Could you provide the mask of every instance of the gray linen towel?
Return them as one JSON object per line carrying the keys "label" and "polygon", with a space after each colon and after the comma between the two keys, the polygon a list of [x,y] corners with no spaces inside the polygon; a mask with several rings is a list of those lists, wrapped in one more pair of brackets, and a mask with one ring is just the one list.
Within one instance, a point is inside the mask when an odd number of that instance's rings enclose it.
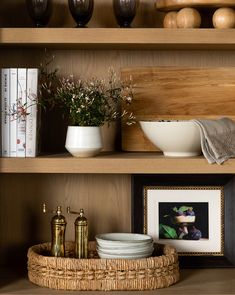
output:
{"label": "gray linen towel", "polygon": [[195,122],[199,127],[201,136],[201,145],[203,154],[210,164],[213,163],[221,164],[230,158],[235,157],[235,123],[230,119],[225,117],[217,120],[200,119],[196,120],[196,119],[191,121]]}

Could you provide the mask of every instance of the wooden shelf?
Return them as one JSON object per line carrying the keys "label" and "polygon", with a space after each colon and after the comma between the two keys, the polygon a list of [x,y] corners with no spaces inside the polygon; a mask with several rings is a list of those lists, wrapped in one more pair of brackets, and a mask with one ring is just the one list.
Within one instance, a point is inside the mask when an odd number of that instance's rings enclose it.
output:
{"label": "wooden shelf", "polygon": [[66,49],[131,49],[162,49],[166,50],[181,49],[185,50],[200,49],[210,49],[231,50],[235,49],[235,29],[224,30],[210,29],[173,29],[151,28],[133,28],[129,29],[113,28],[38,28],[0,28],[0,47],[10,47],[14,48],[19,47],[42,47]]}
{"label": "wooden shelf", "polygon": [[160,174],[181,174],[185,173],[196,174],[218,174],[222,173],[226,174],[235,173],[235,159],[232,159],[226,162],[222,165],[212,164],[214,165],[208,164],[204,157],[184,158],[167,158],[160,154],[156,153],[103,153],[96,157],[90,158],[77,158],[67,155],[62,155],[46,156],[34,158],[0,158],[0,173],[72,173],[119,174],[149,174],[153,173]]}
{"label": "wooden shelf", "polygon": [[[216,295],[220,295],[227,294],[225,295],[235,294],[235,269],[199,269],[197,270],[181,270],[181,278],[180,282],[168,288],[164,289],[160,289],[153,291],[140,291],[137,293],[143,295],[152,294],[171,294],[180,295],[184,294],[195,295],[211,294]],[[3,270],[1,273],[0,289],[0,293],[5,295],[10,294],[22,294],[26,295],[30,294],[45,294],[49,295],[54,294],[71,294],[71,291],[59,291],[45,288],[41,288],[29,282],[27,278],[17,275],[13,271],[7,273]],[[107,294],[107,292],[102,292],[99,291],[95,292],[83,292],[83,294]],[[118,294],[133,294],[133,291],[126,291],[124,292],[118,292]]]}

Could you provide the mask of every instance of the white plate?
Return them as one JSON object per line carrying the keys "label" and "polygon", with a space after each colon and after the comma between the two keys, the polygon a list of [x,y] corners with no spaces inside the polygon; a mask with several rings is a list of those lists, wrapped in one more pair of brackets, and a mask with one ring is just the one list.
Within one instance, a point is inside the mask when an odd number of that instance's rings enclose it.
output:
{"label": "white plate", "polygon": [[97,247],[97,251],[100,251],[104,253],[111,254],[139,254],[149,252],[154,250],[153,245],[154,244],[149,244],[149,246],[145,247],[132,248],[128,247],[122,248],[111,248]]}
{"label": "white plate", "polygon": [[96,240],[99,246],[107,248],[116,247],[114,248],[120,247],[118,248],[129,247],[137,247],[150,244],[153,240],[151,236],[142,234],[121,233],[108,233],[106,234],[100,234],[96,236]]}
{"label": "white plate", "polygon": [[105,249],[126,249],[128,247],[130,249],[139,249],[141,247],[148,247],[154,244],[152,243],[154,242],[137,243],[127,242],[123,243],[119,242],[113,243],[106,243],[106,241],[98,241],[97,239],[97,245]]}
{"label": "white plate", "polygon": [[98,251],[98,254],[100,258],[109,259],[137,259],[150,257],[152,254],[152,252],[147,253],[143,254],[138,254],[122,255],[110,254],[104,253],[100,251]]}

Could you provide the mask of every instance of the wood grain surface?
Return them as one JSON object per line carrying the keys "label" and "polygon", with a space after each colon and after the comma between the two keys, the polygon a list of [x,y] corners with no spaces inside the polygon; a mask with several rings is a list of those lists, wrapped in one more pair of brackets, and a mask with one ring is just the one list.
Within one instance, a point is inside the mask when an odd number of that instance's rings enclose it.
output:
{"label": "wood grain surface", "polygon": [[0,173],[20,173],[24,174],[29,173],[40,176],[42,174],[51,174],[51,175],[64,173],[68,175],[73,174],[95,174],[100,175],[105,174],[136,174],[143,173],[147,174],[151,173],[168,174],[170,173],[179,174],[183,173],[188,174],[235,174],[235,159],[231,159],[222,165],[209,165],[205,158],[201,156],[187,158],[173,157],[164,157],[162,153],[158,153],[154,152],[150,153],[142,152],[138,152],[132,153],[128,152],[112,153],[102,153],[95,157],[87,158],[75,158],[69,155],[64,155],[44,156],[33,158],[1,158]]}
{"label": "wood grain surface", "polygon": [[[224,116],[235,118],[235,67],[198,68],[180,67],[140,67],[138,68],[127,68],[122,70],[122,76],[124,80],[132,76],[134,87],[134,100],[130,109],[136,116],[137,120],[176,119],[209,118],[216,118]],[[156,149],[145,137],[138,124],[130,126],[122,123],[122,149],[126,151],[152,151]]]}
{"label": "wood grain surface", "polygon": [[[71,28],[0,28],[0,47],[8,50],[13,48],[22,49],[40,49],[44,50],[45,48],[55,50],[85,50],[92,51],[95,57],[98,50],[111,50],[115,51],[126,50],[132,50],[139,54],[141,57],[137,64],[144,64],[145,59],[150,60],[154,55],[158,55],[159,51],[182,50],[185,52],[187,50],[212,50],[235,50],[235,30],[231,29],[221,30],[202,29],[188,28],[184,29],[172,28],[173,23],[170,30],[163,28],[107,28],[80,28],[79,29]],[[224,53],[220,51],[219,56],[219,60],[214,60],[214,64],[220,62],[220,56],[230,56],[229,52]],[[131,62],[132,53],[122,51],[120,55],[126,55]],[[167,13],[165,25],[169,28],[169,17]],[[190,64],[196,62],[196,60],[188,60],[188,53],[185,58]],[[174,12],[173,22],[175,16],[182,15],[182,11],[178,13]],[[92,73],[101,70],[98,68],[94,68]],[[196,10],[191,8],[185,8],[184,11],[191,10]],[[151,50],[148,55],[144,52]],[[104,57],[108,58],[110,52]],[[17,59],[19,64],[23,62]],[[172,16],[172,11],[168,13]],[[174,51],[170,55],[175,55]],[[195,55],[192,51],[190,55]],[[34,54],[33,58],[38,58]],[[186,12],[186,21],[188,16]],[[161,62],[165,63],[165,59]],[[203,59],[204,53],[201,56]],[[168,62],[169,65],[173,63]]]}
{"label": "wood grain surface", "polygon": [[156,0],[156,8],[162,10],[166,11],[173,10],[177,10],[186,7],[233,7],[235,6],[235,4],[234,0]]}
{"label": "wood grain surface", "polygon": [[72,210],[78,211],[82,207],[89,222],[89,239],[94,240],[96,234],[108,232],[130,232],[131,216],[131,200],[130,195],[131,191],[130,176],[126,175],[99,175],[59,174],[55,175],[43,174],[2,174],[0,180],[0,194],[1,198],[0,215],[1,232],[0,239],[0,257],[1,255],[0,265],[7,265],[25,263],[26,259],[27,248],[31,245],[51,240],[50,221],[54,214],[48,214],[44,215],[42,212],[42,203],[46,201],[48,208],[55,209],[58,204],[62,206],[63,214],[67,220],[66,236],[66,240],[74,240],[74,222],[77,217],[76,215],[68,215],[65,207],[70,206]]}

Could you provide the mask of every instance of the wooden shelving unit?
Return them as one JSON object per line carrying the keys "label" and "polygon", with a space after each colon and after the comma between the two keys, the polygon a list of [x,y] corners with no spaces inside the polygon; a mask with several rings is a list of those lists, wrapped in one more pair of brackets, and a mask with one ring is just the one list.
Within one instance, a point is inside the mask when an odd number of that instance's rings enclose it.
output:
{"label": "wooden shelving unit", "polygon": [[[197,270],[181,270],[181,281],[175,285],[165,289],[159,289],[156,291],[138,291],[138,294],[142,295],[155,294],[170,294],[181,295],[186,293],[192,295],[205,295],[203,294],[224,295],[222,294],[230,295],[234,294],[235,290],[235,270],[231,269],[223,269],[223,272],[219,269]],[[45,295],[58,294],[64,295],[71,294],[71,291],[60,291],[44,288],[39,287],[30,283],[26,277],[21,275],[17,275],[12,273],[6,273],[1,277],[0,284],[0,293],[5,295],[12,294],[22,294],[26,295],[39,294]],[[107,292],[96,291],[90,292],[81,292],[84,294],[107,294]],[[124,294],[129,295],[133,294],[133,291],[126,291],[124,292],[112,292],[112,294]],[[8,284],[4,284],[7,280]]]}
{"label": "wooden shelving unit", "polygon": [[[64,205],[70,204],[88,207],[93,218],[100,218],[100,211],[104,217],[98,230],[110,229],[112,225],[119,230],[129,230],[131,210],[130,199],[130,174],[221,174],[235,174],[235,159],[230,160],[222,165],[209,165],[203,157],[187,158],[166,158],[156,153],[104,153],[94,158],[80,159],[65,155],[42,156],[37,158],[0,158],[0,193],[2,197],[1,205],[2,209],[1,214],[2,220],[7,224],[1,239],[3,256],[11,246],[23,245],[28,242],[35,233],[35,239],[43,237],[43,234],[36,236],[35,231],[43,223],[42,218],[35,221],[39,209],[34,207],[34,202],[38,204],[45,196],[53,205],[60,200],[64,200]],[[235,61],[231,52],[228,59],[221,53],[215,55],[216,62],[209,60],[210,56],[209,50],[222,51],[235,49],[235,30],[197,29],[177,29],[143,28],[126,29],[114,28],[88,28],[84,29],[68,28],[0,28],[0,47],[3,58],[2,66],[9,67],[13,56],[14,65],[24,57],[24,49],[30,57],[28,64],[34,65],[35,49],[47,48],[58,51],[59,58],[63,61],[64,70],[69,72],[73,66],[87,70],[86,75],[93,73],[94,64],[100,66],[99,73],[105,72],[111,60],[118,61],[114,64],[117,68],[124,65],[132,66],[161,65],[195,65],[190,53],[184,58],[181,53],[168,57],[166,50],[205,51],[203,59],[199,54],[194,56],[199,65],[234,65]],[[143,292],[137,294],[203,294],[235,294],[235,269],[198,269],[196,270],[182,270],[181,281],[177,284],[169,288],[155,291]],[[12,267],[9,272],[5,268],[0,270],[0,294],[71,294],[71,292],[51,290],[38,287],[30,283],[25,276],[18,275]],[[16,224],[22,227],[29,224],[28,219],[24,215],[30,216],[33,221],[29,231],[14,232]],[[97,53],[97,50],[110,50],[111,56],[109,60],[106,54]],[[74,59],[67,62],[68,54],[66,49],[71,49]],[[130,58],[128,50],[139,50],[140,52]],[[162,50],[160,57],[151,52],[146,54],[150,50]],[[124,50],[125,54],[113,53],[114,50]],[[13,213],[9,209],[11,202],[15,205]],[[45,224],[41,232],[48,230],[49,225]],[[30,182],[25,191],[25,179]],[[131,294],[134,292],[118,292],[118,294]],[[95,292],[91,294],[104,294],[104,292]],[[218,55],[221,62],[216,63]],[[89,53],[85,54],[85,49],[89,49]],[[81,54],[75,50],[84,50]],[[108,217],[112,219],[110,226]],[[104,177],[100,174],[110,174]],[[97,230],[94,224],[93,232]],[[139,63],[140,58],[144,63]],[[25,215],[23,210],[28,210]],[[10,53],[8,49],[14,49]],[[18,48],[20,52],[18,57]]]}
{"label": "wooden shelving unit", "polygon": [[222,165],[212,164],[214,165],[209,164],[203,156],[191,158],[166,158],[160,153],[104,153],[94,158],[77,158],[67,155],[44,156],[35,158],[2,158],[0,161],[0,173],[81,173],[85,174],[89,173],[102,174],[102,173],[109,174],[155,174],[177,174],[181,173],[192,174],[223,174],[235,173],[235,159],[232,159],[226,162]]}
{"label": "wooden shelving unit", "polygon": [[0,28],[0,47],[37,47],[57,48],[64,49],[115,49],[157,49],[172,50],[176,49],[191,50],[213,49],[228,50],[235,50],[235,30],[231,29],[226,30],[206,29],[172,29],[150,28],[135,28],[131,29],[109,28],[58,28]]}

